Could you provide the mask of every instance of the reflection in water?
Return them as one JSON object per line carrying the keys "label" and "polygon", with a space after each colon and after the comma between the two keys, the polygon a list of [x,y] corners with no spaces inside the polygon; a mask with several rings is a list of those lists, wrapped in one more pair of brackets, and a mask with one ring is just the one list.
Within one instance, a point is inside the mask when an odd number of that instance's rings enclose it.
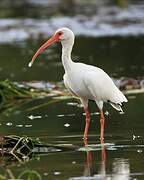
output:
{"label": "reflection in water", "polygon": [[101,152],[101,164],[99,173],[102,178],[104,178],[106,175],[106,150],[105,145],[103,141],[101,141],[101,149],[102,147]]}
{"label": "reflection in water", "polygon": [[[105,145],[103,140],[101,140],[101,161],[100,165],[101,164],[100,168],[99,173],[98,175],[102,178],[104,178],[106,174],[106,164],[105,166],[106,162],[106,150]],[[91,176],[91,171],[93,164],[93,156],[92,151],[88,149],[87,151],[86,149],[87,159],[86,165],[84,171],[84,176]],[[88,141],[86,140],[84,140],[84,144],[86,148],[88,145]]]}
{"label": "reflection in water", "polygon": [[126,180],[130,179],[130,169],[129,164],[126,159],[116,159],[113,163],[113,176],[112,176],[114,180]]}
{"label": "reflection in water", "polygon": [[[85,165],[84,174],[82,175],[87,176],[91,176],[91,172],[92,164],[93,156],[91,151],[87,150],[86,152],[87,156],[87,160]],[[87,146],[88,146],[88,143],[87,139],[84,139],[84,145]]]}
{"label": "reflection in water", "polygon": [[[116,158],[112,164],[112,173],[110,174],[109,175],[106,171],[106,145],[103,140],[102,142],[101,140],[101,161],[99,169],[97,174],[92,175],[91,171],[94,166],[93,155],[92,151],[94,150],[87,147],[89,146],[89,145],[87,140],[84,140],[84,144],[86,148],[86,154],[87,160],[84,169],[83,177],[79,177],[73,178],[71,179],[83,179],[84,176],[86,180],[87,179],[91,178],[92,179],[100,179],[105,180],[103,179],[116,180],[128,180],[130,177],[130,168],[129,164],[127,160],[122,158]],[[107,163],[108,165],[108,161],[107,159]]]}

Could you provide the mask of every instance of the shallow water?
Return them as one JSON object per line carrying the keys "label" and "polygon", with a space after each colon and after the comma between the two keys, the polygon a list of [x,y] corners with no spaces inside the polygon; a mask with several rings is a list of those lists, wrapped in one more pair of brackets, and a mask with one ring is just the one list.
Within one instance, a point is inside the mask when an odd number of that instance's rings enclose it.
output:
{"label": "shallow water", "polygon": [[[99,135],[100,129],[98,109],[96,108],[94,103],[90,103],[91,115],[91,125],[89,133],[89,139],[86,145],[83,143],[82,137],[84,126],[84,116],[82,115],[83,109],[78,107],[78,102],[73,99],[66,100],[45,106],[31,111],[31,106],[32,108],[36,105],[47,103],[51,98],[38,99],[31,102],[28,102],[14,109],[10,114],[6,113],[1,114],[1,122],[0,129],[1,135],[13,134],[20,135],[26,135],[30,137],[38,137],[40,140],[53,146],[59,146],[60,151],[49,152],[45,151],[44,153],[33,153],[33,157],[28,162],[21,164],[18,160],[3,158],[1,158],[1,173],[5,172],[5,168],[10,169],[16,175],[26,169],[32,169],[40,173],[43,179],[85,179],[110,179],[144,179],[143,155],[144,149],[143,114],[144,116],[143,107],[143,101],[144,95],[128,96],[129,102],[124,108],[125,114],[119,114],[108,105],[107,109],[110,115],[106,115],[105,138],[104,144],[100,144]],[[67,148],[67,150],[63,150],[63,146]]]}

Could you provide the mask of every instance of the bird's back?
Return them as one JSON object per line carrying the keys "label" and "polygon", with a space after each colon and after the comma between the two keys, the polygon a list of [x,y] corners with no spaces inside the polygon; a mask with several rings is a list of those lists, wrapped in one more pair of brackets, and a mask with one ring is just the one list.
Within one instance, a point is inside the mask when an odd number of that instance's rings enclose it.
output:
{"label": "bird's back", "polygon": [[108,75],[108,74],[101,69],[93,66],[87,65],[86,64],[88,70],[86,72],[84,76],[84,81],[85,85],[89,90],[92,94],[94,98],[96,98],[97,101],[103,101],[105,102],[110,101],[114,103],[118,103],[127,102],[127,100],[125,96],[123,94],[116,86],[112,80]]}

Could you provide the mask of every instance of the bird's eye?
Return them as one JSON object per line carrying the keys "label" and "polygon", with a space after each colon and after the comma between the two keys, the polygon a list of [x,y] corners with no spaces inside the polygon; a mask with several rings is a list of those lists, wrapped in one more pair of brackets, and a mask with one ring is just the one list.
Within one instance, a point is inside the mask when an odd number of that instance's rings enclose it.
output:
{"label": "bird's eye", "polygon": [[62,32],[58,32],[58,34],[59,36],[63,34]]}

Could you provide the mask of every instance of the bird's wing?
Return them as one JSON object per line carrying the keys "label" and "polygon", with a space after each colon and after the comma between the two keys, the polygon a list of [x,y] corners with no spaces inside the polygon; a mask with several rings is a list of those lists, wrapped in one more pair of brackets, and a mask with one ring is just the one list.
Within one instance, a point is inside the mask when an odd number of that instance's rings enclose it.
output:
{"label": "bird's wing", "polygon": [[125,96],[123,94],[116,86],[112,80],[108,75],[108,74],[103,71],[102,69],[96,68],[94,70],[94,68],[89,71],[86,71],[85,75],[84,76],[84,81],[85,85],[88,89],[92,95],[95,99],[97,101],[102,101],[106,102],[109,101],[116,104],[121,104],[123,102],[127,102],[127,100]]}
{"label": "bird's wing", "polygon": [[66,87],[73,96],[78,97],[78,95],[70,88],[69,83],[67,80],[67,77],[65,73],[63,77],[65,87]]}

